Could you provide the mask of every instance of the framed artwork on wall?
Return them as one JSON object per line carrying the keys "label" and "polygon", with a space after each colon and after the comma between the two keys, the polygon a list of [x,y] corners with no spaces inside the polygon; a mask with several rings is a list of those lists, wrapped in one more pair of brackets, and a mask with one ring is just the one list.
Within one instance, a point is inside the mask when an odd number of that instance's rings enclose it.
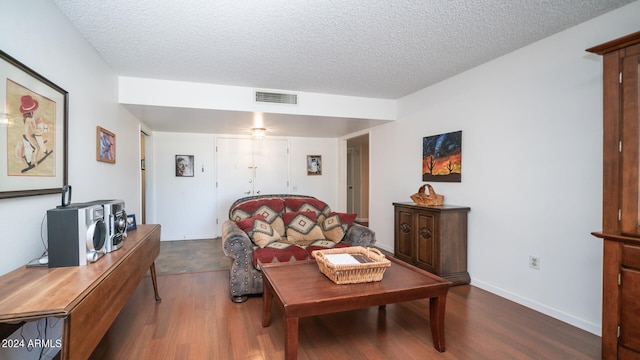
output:
{"label": "framed artwork on wall", "polygon": [[448,133],[425,137],[423,139],[422,168],[422,181],[429,182],[461,182],[462,161],[461,154],[461,149],[462,131]]}
{"label": "framed artwork on wall", "polygon": [[63,186],[67,185],[67,142],[68,120],[68,93],[58,86],[7,54],[0,50],[0,139],[3,139],[0,146],[0,198],[5,198],[60,193]]}
{"label": "framed artwork on wall", "polygon": [[136,217],[135,214],[128,214],[126,218],[126,230],[128,231],[132,231],[137,229]]}
{"label": "framed artwork on wall", "polygon": [[194,155],[175,155],[175,177],[194,177]]}
{"label": "framed artwork on wall", "polygon": [[116,162],[116,138],[115,134],[97,125],[96,140],[96,160],[103,162],[112,163],[112,164]]}
{"label": "framed artwork on wall", "polygon": [[307,155],[307,175],[322,175],[322,164],[321,155]]}

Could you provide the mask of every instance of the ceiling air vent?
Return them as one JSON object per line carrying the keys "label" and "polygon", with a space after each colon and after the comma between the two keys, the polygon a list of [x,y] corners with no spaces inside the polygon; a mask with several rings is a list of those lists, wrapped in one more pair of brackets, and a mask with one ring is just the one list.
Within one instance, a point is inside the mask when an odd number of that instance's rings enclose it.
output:
{"label": "ceiling air vent", "polygon": [[271,103],[286,104],[290,104],[297,105],[297,94],[289,94],[277,93],[257,91],[255,93],[255,102]]}

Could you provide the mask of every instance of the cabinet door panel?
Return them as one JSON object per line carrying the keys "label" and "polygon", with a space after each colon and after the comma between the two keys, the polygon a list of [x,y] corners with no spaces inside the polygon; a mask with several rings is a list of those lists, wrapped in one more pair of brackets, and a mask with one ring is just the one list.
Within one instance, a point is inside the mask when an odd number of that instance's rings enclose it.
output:
{"label": "cabinet door panel", "polygon": [[640,198],[639,194],[640,176],[639,156],[640,150],[640,116],[639,103],[640,89],[639,78],[640,56],[636,54],[622,58],[622,138],[621,155],[623,172],[621,186],[621,229],[624,234],[640,236]]}
{"label": "cabinet door panel", "polygon": [[622,273],[621,298],[620,330],[620,337],[619,339],[620,345],[638,352],[640,352],[640,300],[640,275],[639,271],[623,268]]}
{"label": "cabinet door panel", "polygon": [[622,265],[624,268],[631,269],[640,270],[640,246],[633,245],[627,244],[622,244]]}
{"label": "cabinet door panel", "polygon": [[416,242],[417,246],[416,253],[417,256],[416,261],[417,266],[429,271],[439,271],[438,266],[438,259],[436,255],[437,253],[435,248],[436,244],[434,231],[435,227],[435,218],[433,215],[425,213],[416,213],[417,228],[416,231]]}
{"label": "cabinet door panel", "polygon": [[413,250],[412,250],[414,234],[414,229],[413,216],[412,212],[401,209],[396,209],[396,233],[395,256],[404,261],[411,263],[413,262]]}

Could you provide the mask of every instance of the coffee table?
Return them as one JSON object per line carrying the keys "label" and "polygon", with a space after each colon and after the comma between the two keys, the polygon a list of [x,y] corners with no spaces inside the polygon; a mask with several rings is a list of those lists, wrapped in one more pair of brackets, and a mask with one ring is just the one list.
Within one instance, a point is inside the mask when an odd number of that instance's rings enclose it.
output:
{"label": "coffee table", "polygon": [[391,265],[385,272],[382,281],[357,284],[335,284],[318,270],[318,266],[314,260],[279,263],[262,264],[263,282],[263,313],[262,326],[266,328],[270,324],[272,301],[275,297],[284,314],[285,320],[285,359],[297,359],[299,318],[358,309],[373,306],[382,306],[388,304],[425,298],[429,298],[429,317],[434,347],[441,352],[445,352],[444,323],[446,297],[452,282],[390,257]]}

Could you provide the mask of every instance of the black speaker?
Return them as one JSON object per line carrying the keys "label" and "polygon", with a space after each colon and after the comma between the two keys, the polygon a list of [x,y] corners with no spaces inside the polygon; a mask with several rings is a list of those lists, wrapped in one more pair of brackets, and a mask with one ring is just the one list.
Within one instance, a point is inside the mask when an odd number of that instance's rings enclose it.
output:
{"label": "black speaker", "polygon": [[48,268],[87,265],[87,263],[94,262],[104,255],[107,233],[107,229],[104,219],[104,214],[102,205],[78,203],[47,210],[48,252]]}

